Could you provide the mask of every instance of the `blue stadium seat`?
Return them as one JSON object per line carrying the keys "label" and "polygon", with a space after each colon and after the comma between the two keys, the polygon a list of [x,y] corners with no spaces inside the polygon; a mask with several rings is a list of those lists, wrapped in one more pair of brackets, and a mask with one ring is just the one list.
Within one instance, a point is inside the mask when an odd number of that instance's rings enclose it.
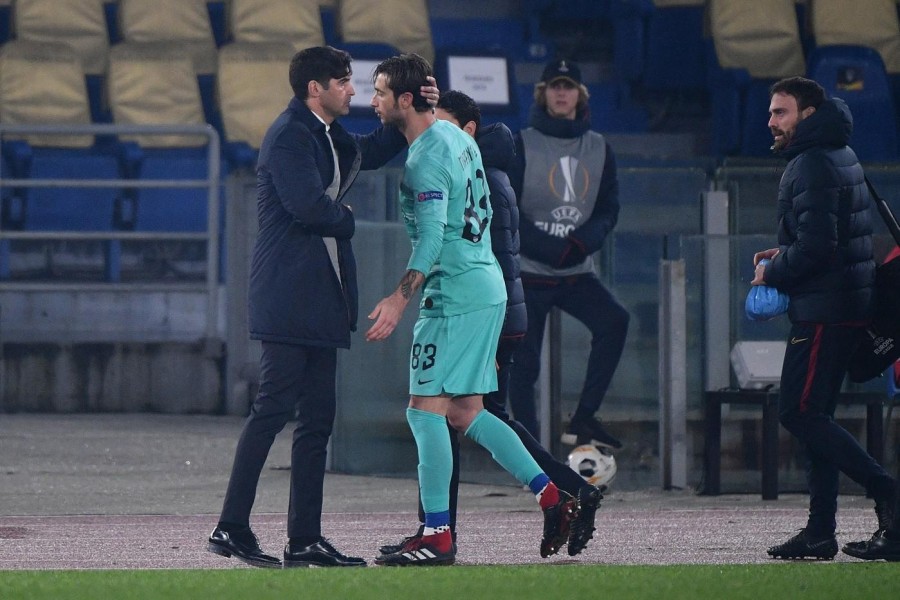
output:
{"label": "blue stadium seat", "polygon": [[227,18],[226,11],[227,0],[207,0],[207,7],[210,19],[210,22],[217,47],[220,47],[229,41],[229,34],[227,30]]}
{"label": "blue stadium seat", "polygon": [[768,109],[770,102],[769,90],[776,79],[751,79],[747,83],[744,93],[743,103],[744,107],[741,122],[740,155],[745,156],[771,156],[773,139],[768,126]]}
{"label": "blue stadium seat", "polygon": [[809,58],[808,69],[809,77],[820,83],[828,95],[841,98],[847,102],[853,116],[854,126],[850,144],[862,161],[890,161],[898,158],[898,142],[896,112],[889,79],[882,59],[878,52],[868,47],[847,45],[818,46]]}
{"label": "blue stadium seat", "polygon": [[[114,231],[114,212],[123,198],[123,190],[116,188],[86,188],[28,187],[11,190],[3,199],[3,227],[8,229],[31,231]],[[118,158],[107,149],[96,146],[89,148],[34,147],[22,139],[3,142],[3,151],[5,175],[18,179],[118,179],[121,173]],[[103,244],[103,255],[90,260],[92,266],[101,269],[106,280],[117,281],[119,276],[120,243],[106,240]],[[4,240],[0,247],[0,279],[10,278],[9,242]]]}
{"label": "blue stadium seat", "polygon": [[[205,188],[137,188],[133,196],[136,200],[136,206],[126,215],[132,217],[131,222],[125,223],[126,228],[139,231],[203,232],[207,228],[207,193]],[[131,177],[142,180],[162,180],[167,179],[204,180],[208,177],[207,152],[206,147],[141,148],[128,143],[128,173]],[[220,166],[220,174],[225,172]]]}
{"label": "blue stadium seat", "polygon": [[644,66],[644,51],[647,19],[653,11],[653,5],[652,0],[620,0],[611,4],[610,15],[613,23],[614,37],[613,58],[616,78],[627,81],[636,81],[640,79]]}
{"label": "blue stadium seat", "polygon": [[[18,215],[20,229],[35,231],[74,230],[83,231],[110,231],[113,227],[113,208],[120,191],[114,188],[75,188],[29,187],[24,190],[24,210]],[[116,179],[120,177],[119,161],[115,155],[95,148],[87,149],[51,148],[35,147],[22,140],[12,140],[3,144],[3,152],[14,178],[22,179]]]}
{"label": "blue stadium seat", "polygon": [[459,51],[464,50],[491,54],[500,53],[513,56],[518,60],[526,60],[528,56],[526,25],[525,20],[502,19],[449,18],[430,18],[432,39],[436,54],[448,50]]}
{"label": "blue stadium seat", "polygon": [[639,133],[648,131],[648,120],[646,112],[641,108],[630,101],[628,86],[621,81],[592,84],[586,84],[590,95],[589,101],[592,128],[602,132],[633,133]]}
{"label": "blue stadium seat", "polygon": [[0,5],[0,45],[7,42],[10,38],[11,31],[12,11],[12,7],[10,3]]}
{"label": "blue stadium seat", "polygon": [[700,5],[655,7],[648,16],[642,84],[651,91],[706,89],[706,60],[703,39],[704,7]]}

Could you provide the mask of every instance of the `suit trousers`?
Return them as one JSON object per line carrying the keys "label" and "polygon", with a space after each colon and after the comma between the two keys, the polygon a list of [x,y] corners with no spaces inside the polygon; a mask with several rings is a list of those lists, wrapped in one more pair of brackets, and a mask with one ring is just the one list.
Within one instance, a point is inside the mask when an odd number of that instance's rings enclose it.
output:
{"label": "suit trousers", "polygon": [[335,378],[337,349],[333,348],[274,343],[263,341],[260,365],[260,387],[238,442],[220,521],[248,525],[261,471],[276,436],[296,414],[297,419],[293,434],[291,457],[290,494],[287,525],[288,538],[316,538],[321,536],[321,518],[327,446],[334,422],[336,406]]}

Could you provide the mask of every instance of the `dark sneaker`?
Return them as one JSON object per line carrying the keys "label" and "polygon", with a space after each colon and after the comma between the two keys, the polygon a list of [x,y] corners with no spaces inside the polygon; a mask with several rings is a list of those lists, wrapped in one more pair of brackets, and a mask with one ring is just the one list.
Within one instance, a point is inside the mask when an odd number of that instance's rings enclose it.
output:
{"label": "dark sneaker", "polygon": [[456,548],[451,542],[449,550],[445,552],[440,550],[437,544],[433,543],[435,536],[423,536],[419,537],[413,536],[400,550],[394,553],[380,555],[374,560],[375,564],[385,566],[431,566],[450,565],[455,562]]}
{"label": "dark sneaker", "polygon": [[[387,544],[379,547],[379,552],[384,555],[387,554],[393,554],[402,550],[406,544],[417,538],[421,538],[423,534],[424,526],[420,526],[420,527],[416,534],[403,538],[400,543],[395,545]],[[453,546],[453,550],[455,553],[457,549],[455,533],[452,532]]]}
{"label": "dark sneaker", "polygon": [[561,439],[562,443],[570,445],[575,445],[592,444],[598,446],[602,446],[614,450],[621,449],[623,445],[622,442],[607,432],[603,427],[600,422],[595,419],[592,418],[588,419],[573,419],[567,428],[566,432],[562,434]]}
{"label": "dark sneaker", "polygon": [[822,537],[812,537],[805,528],[793,537],[781,544],[769,548],[767,552],[772,558],[787,559],[803,559],[808,558],[826,560],[832,560],[838,551],[837,541],[834,535],[829,535]]}
{"label": "dark sneaker", "polygon": [[848,543],[841,549],[845,554],[865,560],[884,560],[893,562],[900,561],[900,540],[889,539],[883,533],[877,532],[870,540],[866,541]]}
{"label": "dark sneaker", "polygon": [[885,530],[880,528],[868,539],[854,542],[849,542],[844,545],[841,550],[845,553],[854,556],[853,551],[859,552],[864,551],[867,544],[876,539],[884,535]]}
{"label": "dark sneaker", "polygon": [[568,539],[567,551],[569,556],[574,556],[580,553],[591,539],[595,530],[594,524],[596,512],[603,497],[601,490],[593,486],[584,486],[579,490],[578,497],[577,511],[571,523]]}
{"label": "dark sneaker", "polygon": [[545,558],[557,553],[562,545],[566,543],[568,538],[572,521],[575,517],[577,501],[566,492],[559,490],[560,497],[558,503],[543,510],[544,519],[543,534],[540,547],[540,556]]}
{"label": "dark sneaker", "polygon": [[383,555],[388,554],[393,554],[402,550],[404,546],[414,539],[422,537],[424,530],[424,525],[420,525],[416,533],[413,535],[405,537],[401,540],[399,544],[386,544],[379,547],[379,553]]}

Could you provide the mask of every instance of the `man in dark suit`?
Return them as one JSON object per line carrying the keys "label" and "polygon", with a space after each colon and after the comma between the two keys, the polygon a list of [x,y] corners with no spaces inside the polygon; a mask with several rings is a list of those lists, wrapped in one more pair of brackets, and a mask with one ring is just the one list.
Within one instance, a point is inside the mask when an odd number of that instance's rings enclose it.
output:
{"label": "man in dark suit", "polygon": [[[406,147],[406,140],[394,127],[382,127],[367,135],[348,134],[336,119],[348,113],[353,90],[350,54],[331,47],[313,47],[298,52],[291,61],[289,75],[294,97],[270,127],[261,146],[257,169],[259,235],[255,244],[250,273],[249,300],[250,336],[262,343],[259,390],[240,437],[220,519],[208,542],[208,551],[224,556],[233,556],[255,567],[281,567],[282,561],[263,552],[248,523],[261,471],[276,435],[296,413],[298,419],[293,435],[289,508],[283,566],[365,566],[365,560],[340,553],[320,533],[327,445],[335,418],[337,349],[350,347],[350,333],[356,329],[358,302],[355,261],[350,240],[356,227],[351,209],[341,201],[360,170],[379,168]],[[436,104],[437,88],[425,87],[422,93]]]}

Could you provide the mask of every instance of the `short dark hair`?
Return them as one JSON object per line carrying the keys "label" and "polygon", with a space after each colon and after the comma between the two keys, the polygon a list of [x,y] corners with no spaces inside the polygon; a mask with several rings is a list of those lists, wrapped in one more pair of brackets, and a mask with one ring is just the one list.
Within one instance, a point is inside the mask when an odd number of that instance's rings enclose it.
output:
{"label": "short dark hair", "polygon": [[770,98],[776,94],[779,93],[791,96],[796,99],[799,111],[812,107],[818,109],[826,97],[824,89],[821,85],[814,81],[803,77],[796,76],[782,79],[773,84],[770,89]]}
{"label": "short dark hair", "polygon": [[385,59],[374,69],[373,80],[381,74],[385,75],[387,85],[396,98],[407,92],[412,94],[412,105],[416,112],[424,112],[432,109],[426,98],[421,95],[420,90],[421,86],[430,85],[426,77],[433,75],[432,67],[427,60],[415,53],[407,53]]}
{"label": "short dark hair", "polygon": [[352,74],[351,64],[352,58],[348,52],[329,46],[318,46],[304,49],[296,53],[291,60],[289,71],[289,82],[296,97],[301,100],[305,100],[308,95],[308,82],[314,80],[327,89],[331,79],[341,79]]}
{"label": "short dark hair", "polygon": [[440,97],[437,104],[437,108],[443,109],[454,117],[459,123],[462,126],[471,121],[475,123],[476,129],[476,133],[480,129],[481,121],[481,115],[480,108],[476,102],[469,96],[462,92],[454,90],[448,90],[441,93]]}

